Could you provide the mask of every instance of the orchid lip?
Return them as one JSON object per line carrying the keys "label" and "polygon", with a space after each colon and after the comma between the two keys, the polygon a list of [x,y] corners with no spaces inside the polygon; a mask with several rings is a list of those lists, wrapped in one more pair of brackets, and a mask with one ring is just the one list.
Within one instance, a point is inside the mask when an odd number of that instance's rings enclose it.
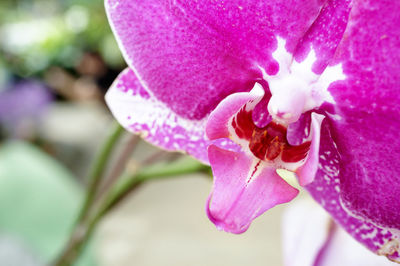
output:
{"label": "orchid lip", "polygon": [[229,138],[239,146],[237,150],[233,151],[220,148],[214,145],[208,146],[208,154],[214,177],[214,184],[206,207],[209,218],[219,229],[234,233],[241,233],[245,231],[253,220],[262,213],[276,205],[290,201],[298,194],[298,190],[289,184],[279,176],[277,170],[282,169],[294,172],[302,187],[313,181],[318,161],[319,133],[322,119],[318,114],[312,113],[310,125],[306,124],[308,136],[300,145],[290,145],[287,136],[288,127],[273,120],[263,126],[253,121],[253,113],[257,115],[257,105],[264,112],[264,91],[258,83],[251,91],[233,94],[224,99],[210,115],[207,123],[206,132],[210,140]]}
{"label": "orchid lip", "polygon": [[[254,107],[258,104],[262,97],[258,94],[258,99],[251,100],[242,106],[235,115],[233,115],[228,123],[230,132],[229,136],[233,141],[241,146],[244,151],[262,161],[264,164],[277,169],[281,168],[291,171],[296,171],[300,166],[304,164],[308,156],[311,145],[312,136],[311,135],[299,145],[292,145],[288,142],[287,133],[288,124],[273,120],[263,127],[258,127],[253,120],[253,113]],[[256,94],[259,89],[257,84],[251,93]]]}
{"label": "orchid lip", "polygon": [[306,141],[299,145],[290,145],[286,137],[287,133],[287,128],[284,126],[276,123],[272,120],[266,127],[262,128],[255,127],[251,138],[249,141],[249,147],[252,153],[258,158],[262,160],[267,160],[271,161],[275,159],[280,155],[282,162],[290,163],[302,161],[307,155],[310,147],[310,141]]}

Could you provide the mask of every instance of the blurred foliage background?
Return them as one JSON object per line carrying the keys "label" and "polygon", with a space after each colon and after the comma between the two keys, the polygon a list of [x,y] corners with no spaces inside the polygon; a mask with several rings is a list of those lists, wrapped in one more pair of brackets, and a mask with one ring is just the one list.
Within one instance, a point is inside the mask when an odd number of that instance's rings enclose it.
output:
{"label": "blurred foliage background", "polygon": [[[3,139],[11,136],[20,137],[40,138],[32,128],[27,128],[28,121],[15,121],[25,115],[21,109],[30,109],[25,113],[33,116],[37,115],[32,109],[39,111],[51,102],[101,102],[105,92],[117,75],[125,66],[124,62],[107,22],[102,0],[68,0],[58,1],[36,0],[1,0],[0,5],[0,92],[3,100],[2,105],[3,112],[8,112],[7,116],[14,115],[12,121],[6,121],[5,114],[0,114]],[[28,88],[34,87],[34,92]],[[7,104],[8,108],[3,107]]]}
{"label": "blurred foliage background", "polygon": [[[44,265],[55,257],[67,239],[72,224],[82,198],[83,177],[87,171],[89,162],[106,131],[111,118],[104,104],[104,93],[125,65],[107,22],[102,0],[66,0],[60,1],[38,0],[1,0],[0,5],[0,265],[5,266]],[[78,265],[93,265],[94,262],[89,250]]]}
{"label": "blurred foliage background", "polygon": [[121,69],[124,63],[107,23],[102,0],[65,0],[61,1],[31,0],[2,0],[0,8],[1,38],[1,49],[2,69],[7,68],[8,72],[2,73],[2,79],[6,80],[9,73],[22,78],[31,77],[45,78],[49,73],[49,67],[60,67],[74,77],[81,75],[90,75],[100,79],[107,79],[106,72]]}
{"label": "blurred foliage background", "polygon": [[[68,119],[76,113],[78,114],[74,120],[81,119],[83,123],[94,123],[99,112],[107,113],[104,103],[104,93],[125,65],[107,22],[103,0],[65,0],[59,1],[37,0],[1,0],[0,5],[0,139],[25,139],[54,154],[60,150],[50,144],[69,146],[68,140],[72,140],[75,134],[85,134],[77,129],[68,128]],[[61,150],[72,153],[70,157],[79,157],[79,151],[63,148]],[[96,133],[99,125],[93,124],[92,128]],[[67,153],[60,156],[65,160]],[[66,161],[68,166],[75,163]],[[93,110],[99,111],[93,116]],[[58,120],[66,120],[59,124]],[[86,132],[87,136],[93,132]]]}

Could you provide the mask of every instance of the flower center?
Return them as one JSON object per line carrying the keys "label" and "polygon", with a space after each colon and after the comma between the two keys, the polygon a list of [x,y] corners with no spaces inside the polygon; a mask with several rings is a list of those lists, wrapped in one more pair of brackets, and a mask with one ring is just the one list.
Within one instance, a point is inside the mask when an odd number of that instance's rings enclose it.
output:
{"label": "flower center", "polygon": [[317,60],[315,51],[311,49],[306,57],[299,63],[293,58],[293,54],[286,50],[286,40],[277,37],[278,45],[276,50],[273,54],[273,58],[279,63],[279,72],[273,75],[268,75],[263,67],[259,66],[263,74],[263,79],[267,81],[272,96],[268,105],[268,111],[274,120],[284,125],[288,125],[298,120],[302,113],[315,109],[321,106],[324,102],[335,103],[334,99],[328,90],[329,85],[336,81],[345,79],[341,64],[333,66],[329,66],[324,70],[322,74],[317,74],[312,70],[314,64]]}
{"label": "flower center", "polygon": [[231,122],[232,129],[233,129],[237,138],[235,142],[240,143],[244,146],[248,146],[250,152],[254,154],[255,157],[265,161],[272,161],[276,159],[280,160],[283,162],[289,163],[298,162],[306,158],[310,149],[311,141],[307,141],[299,145],[291,145],[287,139],[287,126],[280,123],[275,120],[271,121],[265,126],[261,128],[255,125],[252,117],[253,109],[248,109],[246,105],[240,109],[238,113],[234,116]]}
{"label": "flower center", "polygon": [[298,162],[306,158],[307,155],[310,148],[311,142],[307,141],[299,145],[290,145],[287,140],[286,136],[287,132],[287,128],[273,121],[266,126],[262,128],[254,127],[251,137],[249,141],[249,148],[252,153],[258,158],[262,160],[272,161],[277,158],[281,155],[281,160],[284,162]]}

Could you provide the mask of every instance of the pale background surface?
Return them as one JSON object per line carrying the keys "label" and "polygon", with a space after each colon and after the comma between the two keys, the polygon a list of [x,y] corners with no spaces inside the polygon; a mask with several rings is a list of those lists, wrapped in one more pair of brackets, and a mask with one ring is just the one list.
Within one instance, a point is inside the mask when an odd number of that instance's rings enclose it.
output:
{"label": "pale background surface", "polygon": [[249,230],[241,235],[234,235],[218,231],[205,215],[204,205],[212,184],[205,176],[194,175],[190,177],[156,181],[144,186],[116,210],[104,220],[97,235],[98,245],[96,250],[102,266],[128,266],[132,265],[143,266],[221,266],[228,265],[277,266],[282,265],[281,236],[281,216],[284,206],[279,206],[274,208],[254,221]]}

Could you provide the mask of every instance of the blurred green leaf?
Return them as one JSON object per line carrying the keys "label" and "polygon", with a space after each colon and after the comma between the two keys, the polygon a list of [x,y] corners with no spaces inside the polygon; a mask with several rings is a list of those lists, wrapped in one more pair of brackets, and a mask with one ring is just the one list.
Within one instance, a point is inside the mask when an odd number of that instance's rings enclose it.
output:
{"label": "blurred green leaf", "polygon": [[[21,142],[7,142],[0,147],[0,231],[13,235],[23,240],[46,262],[54,259],[67,240],[70,230],[78,211],[83,194],[72,175],[56,161],[32,145]],[[86,253],[77,265],[93,265],[93,259]]]}

